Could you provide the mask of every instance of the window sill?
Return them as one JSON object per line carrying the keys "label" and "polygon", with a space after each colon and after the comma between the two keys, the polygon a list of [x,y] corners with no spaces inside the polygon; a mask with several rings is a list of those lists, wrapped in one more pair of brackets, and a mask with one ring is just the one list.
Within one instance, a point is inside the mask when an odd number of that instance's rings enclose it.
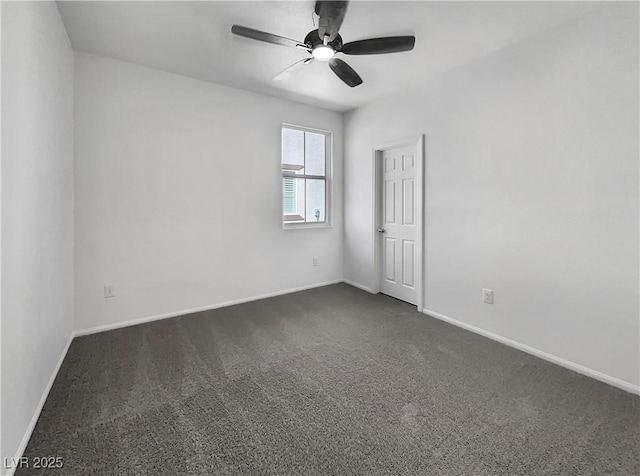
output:
{"label": "window sill", "polygon": [[294,222],[303,222],[298,224],[304,224],[304,217],[301,216],[296,214],[297,215],[284,215],[283,218],[283,223]]}
{"label": "window sill", "polygon": [[332,227],[331,223],[326,222],[314,223],[313,222],[309,223],[298,223],[292,222],[288,223],[283,221],[282,227],[284,230],[299,229],[309,229],[326,228],[330,228]]}

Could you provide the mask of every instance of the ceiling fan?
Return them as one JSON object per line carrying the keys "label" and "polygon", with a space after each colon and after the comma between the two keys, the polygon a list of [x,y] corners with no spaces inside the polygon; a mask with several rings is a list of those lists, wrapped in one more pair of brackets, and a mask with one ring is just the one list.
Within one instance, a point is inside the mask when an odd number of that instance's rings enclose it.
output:
{"label": "ceiling fan", "polygon": [[300,66],[309,64],[315,60],[326,61],[331,69],[343,82],[352,88],[363,83],[362,78],[344,61],[334,56],[338,53],[350,55],[364,55],[403,52],[413,50],[415,43],[415,36],[397,36],[366,39],[347,43],[343,43],[339,30],[347,10],[348,1],[324,1],[320,0],[315,3],[315,12],[319,19],[318,29],[310,31],[306,36],[303,42],[238,25],[233,25],[231,30],[233,34],[248,38],[278,45],[301,48],[313,55],[294,64],[272,78],[276,80],[286,79]]}

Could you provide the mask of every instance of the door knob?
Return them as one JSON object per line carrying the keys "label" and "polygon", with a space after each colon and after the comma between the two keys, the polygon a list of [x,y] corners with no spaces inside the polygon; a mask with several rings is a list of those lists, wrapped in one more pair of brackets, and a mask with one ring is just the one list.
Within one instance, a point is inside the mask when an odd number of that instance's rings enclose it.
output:
{"label": "door knob", "polygon": [[380,233],[383,233],[387,231],[383,228],[379,228],[376,230]]}

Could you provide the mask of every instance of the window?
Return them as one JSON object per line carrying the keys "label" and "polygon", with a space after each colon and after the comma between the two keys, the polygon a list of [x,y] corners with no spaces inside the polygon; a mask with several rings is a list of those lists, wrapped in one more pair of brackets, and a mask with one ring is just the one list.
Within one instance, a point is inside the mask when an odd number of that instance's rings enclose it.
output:
{"label": "window", "polygon": [[331,135],[327,132],[286,125],[282,127],[282,154],[281,158],[282,182],[283,223],[285,227],[293,225],[328,225],[328,183],[330,163],[329,156],[331,145]]}

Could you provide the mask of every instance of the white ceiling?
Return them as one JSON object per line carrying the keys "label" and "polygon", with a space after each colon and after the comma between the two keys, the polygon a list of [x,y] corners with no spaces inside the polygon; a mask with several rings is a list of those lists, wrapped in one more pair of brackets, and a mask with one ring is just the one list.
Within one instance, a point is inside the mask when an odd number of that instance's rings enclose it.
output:
{"label": "white ceiling", "polygon": [[340,111],[346,111],[398,90],[411,88],[445,71],[480,57],[541,31],[571,20],[603,5],[598,2],[504,2],[352,1],[340,31],[345,42],[379,36],[416,34],[416,46],[412,52],[372,56],[340,56],[360,74],[365,83],[353,89],[341,82],[326,65],[317,61],[303,68],[288,80],[275,82],[269,78],[291,64],[308,56],[305,51],[246,39],[230,34],[233,23],[300,40],[314,27],[312,16],[314,1],[262,2],[234,1],[159,1],[127,2],[59,1],[59,8],[73,47],[77,51],[92,53],[194,78],[303,102]]}

